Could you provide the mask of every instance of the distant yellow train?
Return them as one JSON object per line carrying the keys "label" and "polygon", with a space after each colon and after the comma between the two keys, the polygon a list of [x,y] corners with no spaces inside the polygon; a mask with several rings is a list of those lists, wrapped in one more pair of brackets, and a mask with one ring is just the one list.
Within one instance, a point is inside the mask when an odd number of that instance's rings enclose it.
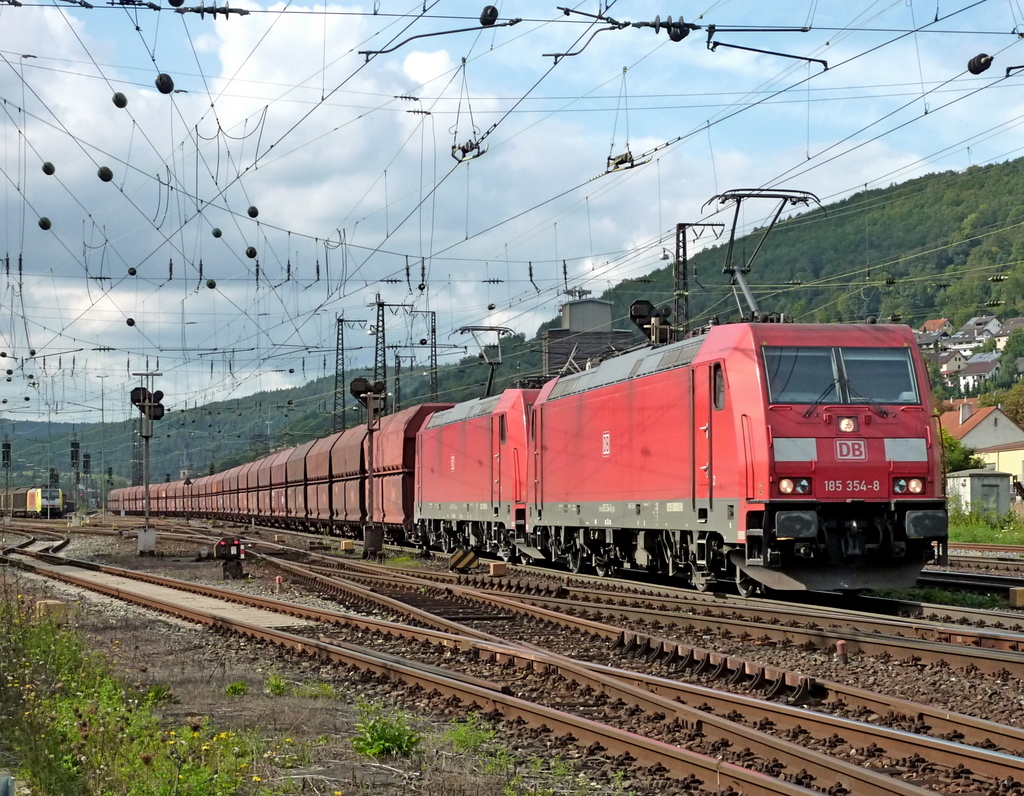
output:
{"label": "distant yellow train", "polygon": [[61,489],[42,486],[15,487],[10,490],[0,490],[0,514],[11,514],[17,517],[50,518],[59,518],[63,516],[63,497]]}

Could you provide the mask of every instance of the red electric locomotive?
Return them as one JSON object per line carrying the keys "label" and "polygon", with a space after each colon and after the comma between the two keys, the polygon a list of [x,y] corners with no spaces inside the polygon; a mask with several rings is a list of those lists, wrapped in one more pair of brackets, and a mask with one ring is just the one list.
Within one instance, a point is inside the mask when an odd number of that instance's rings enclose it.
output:
{"label": "red electric locomotive", "polygon": [[[464,546],[509,557],[517,550],[510,541],[516,536],[525,538],[527,517],[526,459],[529,455],[528,412],[540,391],[511,389],[497,396],[466,402],[433,414],[417,436],[416,459],[416,517],[421,543],[436,545],[447,553]],[[522,547],[519,555],[542,557],[541,552]]]}
{"label": "red electric locomotive", "polygon": [[925,370],[907,326],[744,324],[712,327],[707,334],[669,345],[625,353],[589,370],[552,380],[538,393],[511,390],[499,397],[466,403],[433,416],[418,438],[417,510],[420,527],[446,549],[462,544],[506,555],[564,562],[574,572],[590,567],[603,575],[628,568],[682,576],[700,590],[727,579],[748,595],[760,588],[850,590],[913,585],[924,562],[944,553],[948,529],[941,481],[940,446]]}

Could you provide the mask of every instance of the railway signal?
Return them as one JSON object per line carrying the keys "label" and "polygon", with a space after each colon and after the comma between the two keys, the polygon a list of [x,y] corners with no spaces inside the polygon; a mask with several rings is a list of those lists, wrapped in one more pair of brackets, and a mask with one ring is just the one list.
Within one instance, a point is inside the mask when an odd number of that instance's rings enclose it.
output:
{"label": "railway signal", "polygon": [[158,420],[163,418],[165,413],[165,409],[161,402],[164,396],[164,392],[157,390],[151,393],[148,389],[141,387],[136,387],[131,390],[130,397],[131,403],[139,409],[143,416],[151,420]]}
{"label": "railway signal", "polygon": [[10,442],[2,442],[2,466],[5,468],[11,468],[11,454],[12,448]]}
{"label": "railway signal", "polygon": [[356,377],[350,384],[350,393],[367,408],[367,451],[366,464],[368,488],[367,493],[367,521],[363,529],[364,541],[364,559],[376,558],[382,554],[384,537],[383,529],[375,524],[374,489],[374,448],[373,435],[379,424],[379,413],[384,409],[386,398],[386,384],[382,381],[371,382],[363,377]]}

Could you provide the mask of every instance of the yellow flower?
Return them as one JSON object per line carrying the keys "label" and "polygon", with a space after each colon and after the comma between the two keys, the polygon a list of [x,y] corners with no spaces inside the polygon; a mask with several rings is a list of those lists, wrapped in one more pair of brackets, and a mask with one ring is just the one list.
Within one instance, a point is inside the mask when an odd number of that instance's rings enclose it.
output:
{"label": "yellow flower", "polygon": [[261,780],[262,779],[258,776],[253,775],[252,780],[256,782],[260,782]]}

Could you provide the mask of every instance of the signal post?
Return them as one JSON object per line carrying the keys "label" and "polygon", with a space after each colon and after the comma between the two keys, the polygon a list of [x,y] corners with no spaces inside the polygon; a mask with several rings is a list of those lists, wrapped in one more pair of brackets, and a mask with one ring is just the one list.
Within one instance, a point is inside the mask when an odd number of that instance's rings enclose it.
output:
{"label": "signal post", "polygon": [[359,377],[350,382],[350,393],[367,408],[367,520],[364,526],[364,558],[369,559],[378,557],[383,551],[384,531],[383,526],[379,526],[374,522],[375,513],[374,454],[373,435],[379,427],[380,414],[385,405],[386,397],[385,393],[386,385],[381,381],[371,383],[367,378]]}
{"label": "signal post", "polygon": [[150,440],[153,435],[152,421],[161,419],[165,415],[165,410],[161,402],[164,396],[163,391],[151,391],[153,377],[162,376],[162,373],[147,372],[131,374],[143,378],[144,385],[132,389],[130,395],[131,403],[138,408],[142,415],[140,434],[144,441],[143,464],[144,499],[144,517],[145,527],[138,537],[138,551],[140,555],[155,552],[155,535],[150,532],[149,524],[150,514]]}

